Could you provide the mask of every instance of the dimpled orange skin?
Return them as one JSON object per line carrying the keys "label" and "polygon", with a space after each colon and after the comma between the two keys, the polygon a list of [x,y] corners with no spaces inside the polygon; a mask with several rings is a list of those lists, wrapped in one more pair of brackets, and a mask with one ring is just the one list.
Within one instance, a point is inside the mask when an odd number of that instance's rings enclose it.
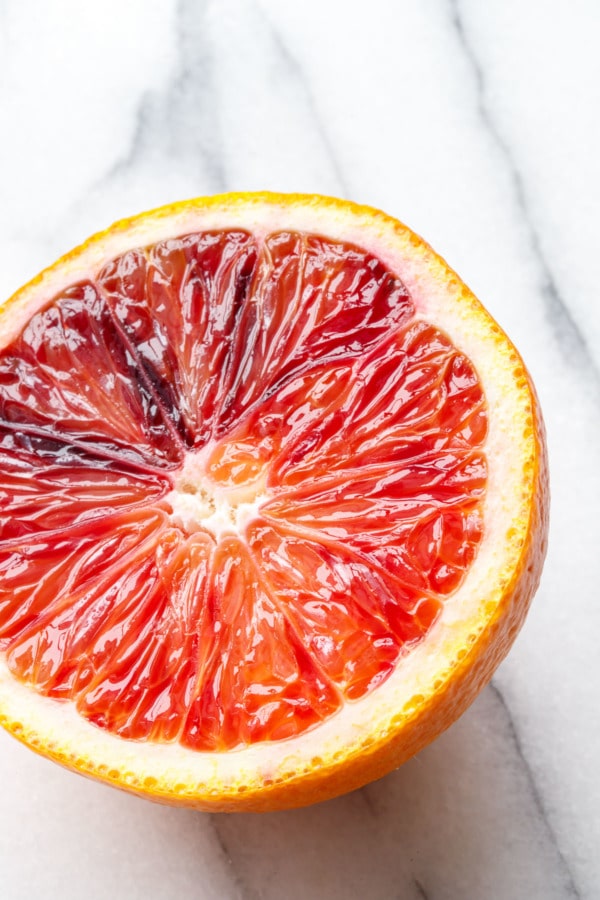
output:
{"label": "dimpled orange skin", "polygon": [[[465,642],[449,675],[430,695],[415,697],[411,708],[404,708],[391,718],[388,728],[372,733],[358,745],[333,755],[312,759],[310,767],[288,772],[266,783],[261,777],[246,778],[242,787],[210,784],[179,784],[174,792],[172,784],[133,771],[113,769],[45,739],[0,708],[0,724],[19,741],[41,755],[77,772],[156,802],[216,812],[259,812],[305,806],[341,795],[381,777],[408,761],[452,724],[478,696],[508,652],[521,627],[539,583],[546,553],[549,518],[549,479],[544,424],[534,387],[525,366],[499,326],[493,326],[499,344],[510,345],[515,360],[514,375],[528,396],[534,452],[522,464],[529,477],[529,515],[523,524],[525,534],[516,566],[491,588],[485,607],[491,612],[474,642]],[[13,308],[39,292],[58,270],[67,272],[78,263],[80,257],[108,236],[128,232],[142,220],[175,216],[198,204],[204,208],[268,203],[284,207],[300,203],[314,203],[343,217],[348,210],[373,220],[374,227],[392,228],[433,273],[435,278],[459,286],[462,300],[470,307],[470,316],[491,319],[477,299],[430,246],[401,223],[379,211],[332,198],[264,193],[230,194],[179,203],[118,222],[57,261],[9,299],[0,310],[0,339]]]}

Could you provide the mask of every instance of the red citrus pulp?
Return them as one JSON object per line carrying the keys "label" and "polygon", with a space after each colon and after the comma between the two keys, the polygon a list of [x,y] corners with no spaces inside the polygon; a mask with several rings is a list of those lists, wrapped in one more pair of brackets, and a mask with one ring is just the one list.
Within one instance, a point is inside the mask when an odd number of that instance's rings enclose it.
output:
{"label": "red citrus pulp", "polygon": [[[66,705],[98,729],[127,742],[180,746],[197,754],[218,754],[304,736],[378,692],[416,648],[432,639],[471,571],[487,527],[490,407],[479,372],[452,331],[415,301],[409,277],[357,240],[279,222],[266,199],[234,200],[268,208],[259,226],[203,223],[144,242],[144,228],[102,252],[98,261],[19,297],[0,344],[0,649],[9,676],[55,706]],[[478,631],[462,637],[474,646]]]}

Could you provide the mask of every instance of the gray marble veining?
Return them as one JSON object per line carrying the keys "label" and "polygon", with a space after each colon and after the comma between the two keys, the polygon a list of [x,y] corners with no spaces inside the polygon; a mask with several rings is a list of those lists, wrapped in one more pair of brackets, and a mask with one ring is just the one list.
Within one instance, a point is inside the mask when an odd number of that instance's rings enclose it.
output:
{"label": "gray marble veining", "polygon": [[540,284],[539,289],[547,305],[548,315],[553,332],[567,362],[580,368],[584,377],[591,378],[596,387],[600,387],[600,373],[587,342],[565,299],[560,293],[549,263],[543,252],[536,226],[533,221],[527,197],[523,176],[510,146],[502,135],[487,105],[484,71],[466,33],[459,0],[451,0],[452,20],[462,47],[472,67],[476,86],[478,110],[483,124],[504,160],[512,181],[515,199],[523,221],[527,224],[530,249],[538,264]]}
{"label": "gray marble veining", "polygon": [[600,785],[595,774],[600,749],[597,572],[600,436],[598,401],[600,322],[595,256],[600,179],[597,167],[600,16],[593,0],[579,0],[568,10],[534,0],[391,2],[240,0],[104,1],[102,10],[70,0],[4,0],[0,7],[0,293],[5,297],[63,250],[119,217],[182,197],[236,189],[315,190],[378,205],[422,232],[467,280],[514,339],[536,379],[548,427],[554,500],[550,548],[545,576],[524,631],[497,676],[463,718],[418,757],[382,781],[316,808],[258,816],[231,817],[159,808],[80,779],[40,760],[0,733],[0,898],[215,898],[501,900],[592,900],[600,893]]}

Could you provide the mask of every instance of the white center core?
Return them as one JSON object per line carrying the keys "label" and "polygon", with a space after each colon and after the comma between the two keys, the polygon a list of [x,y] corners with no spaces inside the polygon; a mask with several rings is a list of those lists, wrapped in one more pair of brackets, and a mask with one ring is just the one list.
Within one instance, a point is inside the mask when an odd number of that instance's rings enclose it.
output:
{"label": "white center core", "polygon": [[240,486],[226,486],[215,483],[206,473],[205,461],[207,456],[206,447],[203,451],[187,453],[182,468],[175,479],[174,489],[167,494],[165,499],[170,508],[171,521],[189,534],[201,530],[210,532],[218,541],[225,534],[242,535],[248,522],[257,516],[260,505],[266,498],[263,479],[253,483]]}

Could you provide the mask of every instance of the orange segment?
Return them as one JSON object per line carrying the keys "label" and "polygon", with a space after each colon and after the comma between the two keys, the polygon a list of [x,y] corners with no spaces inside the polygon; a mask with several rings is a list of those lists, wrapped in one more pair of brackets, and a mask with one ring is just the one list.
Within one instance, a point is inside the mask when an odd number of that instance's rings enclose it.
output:
{"label": "orange segment", "polygon": [[57,436],[101,454],[115,455],[122,461],[151,461],[155,465],[168,465],[177,461],[180,452],[171,439],[160,411],[144,382],[139,378],[106,305],[92,284],[84,282],[70,288],[34,316],[17,340],[4,349],[0,357],[0,409],[3,425],[51,439]]}
{"label": "orange segment", "polygon": [[142,367],[155,389],[167,412],[190,446],[198,446],[207,440],[218,416],[216,412],[223,403],[227,390],[223,382],[235,371],[230,361],[240,341],[238,320],[247,295],[248,282],[256,262],[256,248],[249,235],[242,233],[218,233],[183,237],[158,244],[145,251],[135,250],[108,264],[100,274],[98,282]]}
{"label": "orange segment", "polygon": [[[202,201],[120,225],[25,289],[0,318],[0,716],[20,702],[45,731],[59,714],[85,770],[110,758],[118,784],[151,780],[171,800],[177,783],[194,803],[243,806],[231,791],[249,792],[256,807],[306,802],[353,785],[414,752],[474,695],[522,618],[540,570],[545,538],[544,460],[534,396],[512,347],[457,279],[416,237],[379,213],[318,198],[249,197]],[[359,763],[360,748],[374,746],[374,763]],[[122,775],[125,758],[134,766],[133,782]]]}
{"label": "orange segment", "polygon": [[[303,642],[328,677],[348,699],[356,699],[378,684],[390,673],[403,645],[418,641],[426,630],[413,614],[419,604],[414,592],[398,584],[363,555],[352,551],[342,542],[319,540],[309,533],[257,524],[249,538],[251,547],[274,593],[285,606],[288,615],[303,638]],[[425,598],[420,591],[419,601]]]}
{"label": "orange segment", "polygon": [[0,557],[1,586],[0,617],[0,646],[16,659],[15,667],[20,674],[44,687],[49,677],[59,670],[69,653],[68,646],[82,629],[105,635],[123,617],[123,629],[126,625],[124,609],[131,602],[126,592],[119,588],[120,581],[146,565],[166,524],[166,516],[157,511],[137,511],[97,521],[89,521],[79,526],[42,534],[33,540],[16,540],[3,542]]}
{"label": "orange segment", "polygon": [[127,606],[119,610],[115,605],[109,623],[113,628],[100,630],[91,648],[89,665],[93,673],[92,681],[78,685],[77,707],[80,713],[93,722],[126,738],[172,740],[178,736],[182,727],[182,710],[190,705],[195,692],[199,664],[211,641],[211,629],[205,625],[208,615],[205,606],[207,574],[212,547],[205,535],[197,535],[182,543],[180,535],[168,529],[140,558],[138,566],[124,568],[118,594],[127,598]]}
{"label": "orange segment", "polygon": [[188,716],[183,737],[184,743],[197,749],[223,749],[262,739],[279,740],[296,734],[327,716],[339,706],[339,698],[292,626],[279,601],[268,589],[261,571],[255,567],[244,543],[232,536],[223,539],[216,550],[209,603],[213,611],[214,651],[208,665],[204,666],[198,692]]}
{"label": "orange segment", "polygon": [[130,467],[126,461],[91,455],[86,451],[50,437],[19,430],[3,429],[0,425],[0,489],[3,499],[3,514],[0,520],[0,540],[24,538],[35,533],[68,529],[86,520],[103,518],[118,510],[150,504],[169,491],[171,482],[156,470],[150,472]]}

